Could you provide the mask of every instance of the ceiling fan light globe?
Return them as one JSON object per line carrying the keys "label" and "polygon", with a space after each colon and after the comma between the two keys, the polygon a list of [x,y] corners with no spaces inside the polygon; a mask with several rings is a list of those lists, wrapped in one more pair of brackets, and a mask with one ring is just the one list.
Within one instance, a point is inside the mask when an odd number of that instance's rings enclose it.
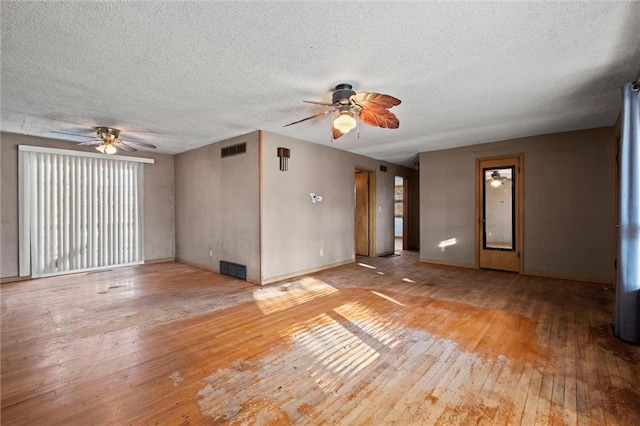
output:
{"label": "ceiling fan light globe", "polygon": [[115,154],[117,151],[116,147],[110,144],[105,148],[105,153],[111,155],[111,154]]}
{"label": "ceiling fan light globe", "polygon": [[344,134],[348,133],[351,130],[356,127],[356,121],[354,117],[348,112],[341,112],[339,116],[334,119],[333,123],[333,127],[335,128]]}
{"label": "ceiling fan light globe", "polygon": [[105,144],[100,144],[99,146],[95,147],[96,150],[102,153],[105,153]]}
{"label": "ceiling fan light globe", "polygon": [[496,188],[502,185],[502,182],[499,180],[493,179],[490,184],[492,187]]}

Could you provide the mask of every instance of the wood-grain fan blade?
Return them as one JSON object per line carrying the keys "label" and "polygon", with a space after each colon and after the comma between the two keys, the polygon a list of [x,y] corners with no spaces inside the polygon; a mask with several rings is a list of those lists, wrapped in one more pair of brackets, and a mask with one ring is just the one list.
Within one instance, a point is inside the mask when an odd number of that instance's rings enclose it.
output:
{"label": "wood-grain fan blade", "polygon": [[363,108],[391,108],[400,104],[401,102],[400,100],[392,96],[384,94],[374,93],[361,92],[354,95],[350,97],[351,101],[357,105]]}
{"label": "wood-grain fan blade", "polygon": [[339,138],[345,134],[341,132],[341,131],[332,126],[332,136],[334,140],[338,139]]}
{"label": "wood-grain fan blade", "polygon": [[364,108],[360,113],[359,118],[366,124],[383,128],[395,129],[399,127],[399,119],[391,112],[386,109],[382,108]]}
{"label": "wood-grain fan blade", "polygon": [[287,124],[282,127],[285,127],[290,126],[308,120],[331,113],[337,110],[334,107],[333,109],[324,111],[316,114],[312,116]]}

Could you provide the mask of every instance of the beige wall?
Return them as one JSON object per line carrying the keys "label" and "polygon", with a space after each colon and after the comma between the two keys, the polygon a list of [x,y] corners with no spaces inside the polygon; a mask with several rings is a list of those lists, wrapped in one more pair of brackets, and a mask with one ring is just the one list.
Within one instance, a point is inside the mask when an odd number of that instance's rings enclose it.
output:
{"label": "beige wall", "polygon": [[[144,206],[144,227],[145,261],[173,259],[175,255],[174,243],[175,239],[174,198],[174,169],[173,156],[145,152],[127,153],[127,155],[154,158],[155,164],[144,164],[145,195]],[[57,140],[6,133],[0,133],[0,159],[2,179],[0,197],[1,201],[0,210],[0,248],[1,270],[0,274],[2,278],[14,277],[18,275],[18,144],[96,152],[92,147],[80,147],[71,143]]]}
{"label": "beige wall", "polygon": [[[145,166],[145,253],[147,261],[174,258],[217,271],[220,259],[247,265],[248,279],[257,282],[271,281],[278,277],[289,276],[353,260],[354,248],[354,171],[357,166],[376,171],[376,255],[391,254],[394,249],[393,226],[393,191],[395,174],[417,178],[412,170],[340,150],[263,131],[263,184],[262,233],[260,207],[260,131],[173,156],[144,153],[138,154],[156,159],[156,164]],[[22,144],[91,151],[92,147],[82,148],[62,141],[2,133],[2,147],[0,160],[2,165],[1,239],[2,278],[18,275],[17,145]],[[220,159],[220,147],[247,141],[247,154]],[[280,145],[293,150],[288,173],[279,172],[276,149]],[[314,192],[325,197],[321,203],[312,204],[308,192]],[[417,179],[412,179],[413,197],[417,192]],[[379,170],[381,163],[388,167],[387,173]],[[408,236],[417,241],[417,231]],[[263,263],[261,272],[261,237]]]}
{"label": "beige wall", "polygon": [[[420,254],[421,260],[476,266],[475,162],[477,158],[524,153],[524,273],[563,276],[608,282],[614,282],[615,225],[614,169],[615,149],[611,127],[594,129],[545,135],[420,154]],[[457,243],[442,252],[438,247],[438,242],[456,237]]]}
{"label": "beige wall", "polygon": [[[255,132],[216,143],[180,154],[175,156],[176,214],[176,258],[182,261],[214,270],[219,270],[220,260],[246,265],[248,279],[259,282],[260,278],[259,167],[259,132]],[[245,154],[221,158],[220,148],[247,141],[247,150]]]}
{"label": "beige wall", "polygon": [[[394,247],[393,222],[394,175],[398,174],[411,175],[411,170],[399,166],[325,146],[304,141],[268,132],[262,132],[263,167],[262,178],[262,280],[266,282],[292,275],[354,260],[354,173],[357,166],[376,171],[376,255],[392,254]],[[277,147],[289,148],[291,152],[287,172],[280,172]],[[313,204],[308,195],[312,192],[322,196],[323,202]],[[387,172],[381,172],[379,168],[381,164],[388,166]]]}

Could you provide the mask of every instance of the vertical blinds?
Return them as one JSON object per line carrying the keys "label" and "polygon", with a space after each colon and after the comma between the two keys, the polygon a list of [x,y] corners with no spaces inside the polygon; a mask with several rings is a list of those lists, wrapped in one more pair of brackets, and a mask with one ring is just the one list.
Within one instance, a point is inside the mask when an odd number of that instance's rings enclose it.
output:
{"label": "vertical blinds", "polygon": [[40,152],[21,152],[22,162],[24,217],[28,217],[29,223],[31,266],[31,276],[40,276],[140,263],[143,259],[142,224],[142,164],[137,162]]}

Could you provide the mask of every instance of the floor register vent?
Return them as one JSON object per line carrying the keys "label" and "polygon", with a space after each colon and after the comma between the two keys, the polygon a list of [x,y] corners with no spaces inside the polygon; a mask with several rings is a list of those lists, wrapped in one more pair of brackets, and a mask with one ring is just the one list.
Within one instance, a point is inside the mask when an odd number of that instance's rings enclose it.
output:
{"label": "floor register vent", "polygon": [[246,277],[247,273],[246,265],[242,265],[230,262],[224,261],[220,261],[220,274],[237,278],[246,281]]}

